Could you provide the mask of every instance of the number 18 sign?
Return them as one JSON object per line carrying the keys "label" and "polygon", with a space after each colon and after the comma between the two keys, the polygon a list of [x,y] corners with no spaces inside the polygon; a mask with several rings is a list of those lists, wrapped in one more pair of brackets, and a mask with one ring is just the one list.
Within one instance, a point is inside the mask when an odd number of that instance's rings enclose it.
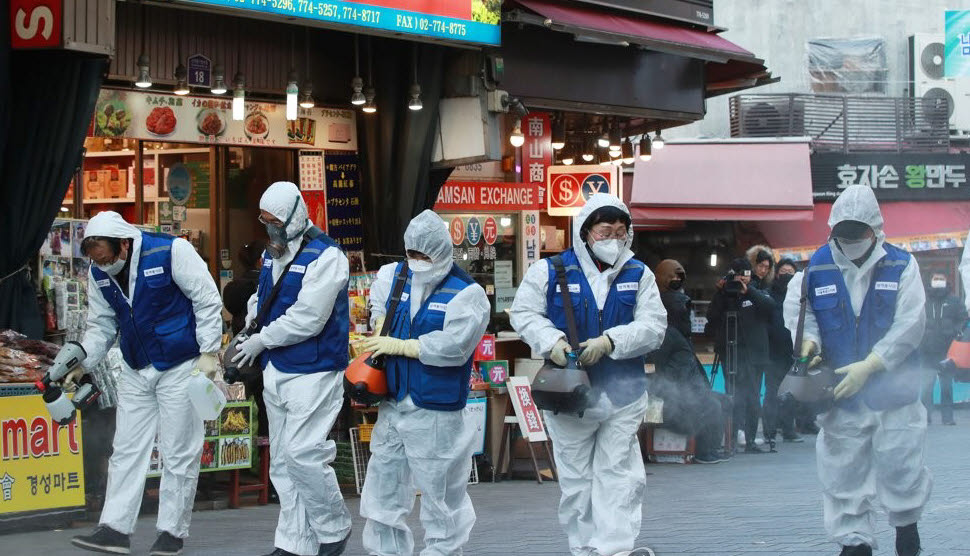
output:
{"label": "number 18 sign", "polygon": [[204,87],[211,87],[211,60],[205,56],[200,54],[196,54],[188,58],[188,76],[187,83],[189,86]]}

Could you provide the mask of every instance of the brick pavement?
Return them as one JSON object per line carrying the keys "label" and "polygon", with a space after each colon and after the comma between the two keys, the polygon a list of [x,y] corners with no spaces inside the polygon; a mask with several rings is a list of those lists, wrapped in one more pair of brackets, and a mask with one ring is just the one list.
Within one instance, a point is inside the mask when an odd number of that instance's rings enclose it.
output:
{"label": "brick pavement", "polygon": [[[648,494],[640,540],[641,545],[653,548],[658,556],[680,554],[704,556],[781,554],[787,556],[838,554],[836,547],[825,540],[821,522],[821,509],[812,442],[781,445],[779,454],[737,455],[732,461],[713,466],[664,464],[648,465]],[[558,486],[551,482],[541,485],[528,481],[512,481],[498,484],[483,483],[469,488],[479,517],[465,553],[471,555],[563,555],[568,553],[556,516]],[[967,457],[970,440],[970,412],[958,411],[956,427],[931,426],[927,459],[935,477],[934,493],[920,527],[926,556],[970,555],[970,462]],[[185,554],[215,556],[258,555],[270,552],[277,513],[276,505],[232,510],[196,512]],[[0,537],[0,554],[58,556],[81,553],[68,544],[77,529],[13,534]],[[141,517],[133,543],[133,554],[145,554],[154,537],[154,516]],[[347,500],[356,521],[347,555],[363,555],[359,538],[364,525],[358,516],[358,499]],[[877,522],[881,555],[893,555],[893,535],[883,513]],[[420,539],[416,507],[410,520]]]}

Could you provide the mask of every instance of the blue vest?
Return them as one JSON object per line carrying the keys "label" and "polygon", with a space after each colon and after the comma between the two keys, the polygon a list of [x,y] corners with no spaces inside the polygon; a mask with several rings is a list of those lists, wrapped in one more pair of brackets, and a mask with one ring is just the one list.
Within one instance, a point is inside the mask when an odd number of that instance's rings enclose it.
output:
{"label": "blue vest", "polygon": [[[635,258],[627,261],[613,280],[603,310],[599,310],[593,293],[580,266],[578,259],[572,248],[562,253],[568,286],[580,342],[600,336],[608,329],[633,322],[640,281],[646,266]],[[615,406],[625,406],[641,397],[647,388],[647,378],[645,370],[645,358],[641,356],[619,361],[606,356],[595,365],[586,368],[593,388],[605,392]],[[547,317],[562,333],[567,333],[566,315],[561,294],[558,289],[555,269],[550,260],[547,293]]]}
{"label": "blue vest", "polygon": [[[830,246],[824,245],[812,257],[806,272],[808,283],[808,299],[819,327],[822,354],[827,364],[836,369],[865,359],[877,342],[883,338],[893,324],[900,280],[903,272],[912,259],[910,254],[888,243],[884,245],[887,253],[876,265],[858,320],[841,272],[834,262]],[[864,387],[858,394],[839,403],[840,408],[856,409],[861,399],[873,410],[893,409],[913,402],[918,399],[920,385],[918,371],[917,351],[914,351],[900,368],[879,372],[871,376]]]}
{"label": "blue vest", "polygon": [[[349,360],[349,306],[348,289],[346,283],[337,296],[329,319],[320,333],[295,344],[265,350],[260,356],[260,364],[264,369],[270,361],[279,372],[304,374],[327,371],[339,371],[345,369]],[[267,326],[285,313],[296,301],[301,289],[307,266],[314,262],[328,249],[340,249],[339,245],[324,233],[307,244],[294,260],[285,274],[281,275],[282,285],[262,325]],[[274,286],[272,274],[273,261],[268,253],[263,253],[264,263],[260,276],[257,297],[257,312],[264,304]]]}
{"label": "blue vest", "polygon": [[171,250],[174,237],[162,234],[142,232],[141,248],[134,287],[129,283],[129,291],[135,294],[130,305],[115,280],[92,264],[90,271],[103,296],[115,312],[115,316],[120,335],[120,346],[123,357],[128,366],[137,370],[151,365],[161,372],[200,355],[200,350],[196,337],[196,322],[192,302],[172,279]]}
{"label": "blue vest", "polygon": [[[386,358],[385,367],[390,395],[399,401],[409,394],[415,405],[424,409],[450,411],[459,410],[465,407],[470,385],[472,357],[459,366],[445,367],[426,365],[417,359],[395,356]],[[402,297],[395,314],[387,317],[392,319],[389,336],[400,339],[416,339],[425,334],[443,330],[447,305],[456,295],[475,281],[457,266],[453,265],[451,271],[424,302],[412,321],[410,308],[411,274],[409,270]],[[395,270],[395,282],[400,271],[400,262]],[[390,310],[390,297],[386,303],[386,309]]]}

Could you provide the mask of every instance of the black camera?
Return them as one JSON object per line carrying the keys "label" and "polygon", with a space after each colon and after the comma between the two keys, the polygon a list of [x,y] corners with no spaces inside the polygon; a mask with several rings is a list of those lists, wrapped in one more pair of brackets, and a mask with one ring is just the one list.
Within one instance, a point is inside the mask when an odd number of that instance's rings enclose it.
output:
{"label": "black camera", "polygon": [[744,285],[740,281],[736,279],[739,275],[750,277],[751,271],[746,269],[739,274],[732,270],[731,270],[723,278],[725,282],[723,289],[724,293],[729,296],[738,297],[741,295],[744,289]]}

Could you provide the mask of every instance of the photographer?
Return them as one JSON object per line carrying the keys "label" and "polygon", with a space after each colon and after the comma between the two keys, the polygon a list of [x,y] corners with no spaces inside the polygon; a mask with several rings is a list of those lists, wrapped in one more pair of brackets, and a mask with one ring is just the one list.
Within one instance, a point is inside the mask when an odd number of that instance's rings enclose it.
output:
{"label": "photographer", "polygon": [[721,360],[725,362],[726,348],[727,316],[729,312],[736,312],[738,317],[737,328],[738,359],[735,363],[736,369],[725,368],[725,379],[730,381],[729,372],[733,370],[736,374],[734,380],[734,425],[736,429],[743,429],[745,434],[745,453],[761,453],[765,452],[754,443],[760,415],[760,390],[764,373],[770,364],[768,334],[776,302],[766,293],[751,284],[752,268],[748,259],[740,258],[733,261],[729,272],[715,294],[708,309],[708,319],[715,332],[715,347]]}

